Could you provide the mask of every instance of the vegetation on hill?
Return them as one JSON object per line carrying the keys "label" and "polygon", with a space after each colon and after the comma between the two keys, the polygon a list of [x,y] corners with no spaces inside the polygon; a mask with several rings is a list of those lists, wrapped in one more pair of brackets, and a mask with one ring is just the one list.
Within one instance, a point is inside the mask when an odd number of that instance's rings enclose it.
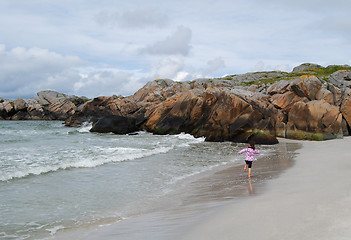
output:
{"label": "vegetation on hill", "polygon": [[327,81],[329,76],[334,73],[338,71],[351,71],[351,66],[345,65],[333,65],[325,67],[320,66],[311,64],[311,67],[306,63],[306,68],[301,71],[293,71],[289,73],[287,72],[274,71],[258,72],[249,73],[241,75],[228,75],[221,78],[217,78],[214,80],[220,80],[229,81],[233,82],[233,85],[248,86],[255,85],[270,84],[282,80],[293,80],[297,77],[309,77],[314,76],[322,80]]}

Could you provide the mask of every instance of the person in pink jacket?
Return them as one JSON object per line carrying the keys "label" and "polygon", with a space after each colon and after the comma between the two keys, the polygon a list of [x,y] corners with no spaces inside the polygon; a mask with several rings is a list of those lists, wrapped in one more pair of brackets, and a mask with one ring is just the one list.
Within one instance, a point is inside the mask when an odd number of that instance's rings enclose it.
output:
{"label": "person in pink jacket", "polygon": [[244,171],[245,173],[247,168],[249,169],[248,173],[248,177],[250,181],[251,179],[251,172],[252,162],[255,160],[254,155],[260,153],[259,150],[255,150],[255,144],[254,142],[250,142],[249,147],[241,150],[241,151],[238,152],[239,155],[245,152],[246,152],[245,163]]}

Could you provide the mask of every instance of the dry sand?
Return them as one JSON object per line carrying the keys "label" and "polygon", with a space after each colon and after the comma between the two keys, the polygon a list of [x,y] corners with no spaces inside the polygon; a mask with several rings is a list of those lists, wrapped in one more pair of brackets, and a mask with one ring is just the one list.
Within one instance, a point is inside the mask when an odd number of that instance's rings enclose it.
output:
{"label": "dry sand", "polygon": [[298,141],[304,145],[298,152],[294,166],[266,186],[264,193],[257,196],[244,198],[222,208],[197,224],[179,238],[183,240],[193,239],[210,240],[233,240],[249,239],[253,240],[276,239],[306,239],[310,240],[317,239],[333,239],[342,240],[351,239],[351,137],[321,142]]}

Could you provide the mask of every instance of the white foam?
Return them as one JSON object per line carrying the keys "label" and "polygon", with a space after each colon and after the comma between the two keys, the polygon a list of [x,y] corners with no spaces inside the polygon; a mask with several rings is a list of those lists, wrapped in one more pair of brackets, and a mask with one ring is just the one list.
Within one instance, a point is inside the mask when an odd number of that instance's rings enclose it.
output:
{"label": "white foam", "polygon": [[205,141],[205,137],[202,137],[196,138],[193,136],[189,134],[183,133],[179,133],[181,134],[175,135],[180,139],[189,140],[195,143],[205,142],[203,141]]}
{"label": "white foam", "polygon": [[5,233],[7,232],[0,232],[0,239],[16,239],[20,240],[25,239],[27,238],[27,234],[26,236],[10,235]]}
{"label": "white foam", "polygon": [[89,132],[92,127],[92,123],[90,122],[84,122],[81,127],[78,128],[77,131],[83,133]]}
{"label": "white foam", "polygon": [[115,162],[119,162],[138,159],[158,154],[166,153],[174,148],[174,145],[169,147],[161,147],[150,149],[122,148],[124,147],[108,148],[96,147],[97,152],[100,157],[98,158],[92,158],[88,159],[83,157],[81,160],[73,162],[60,162],[59,164],[48,166],[37,166],[29,168],[25,170],[20,170],[12,172],[3,173],[0,177],[0,181],[7,181],[18,178],[22,178],[26,177],[30,175],[38,175],[47,173],[51,172],[55,172],[59,170],[63,170],[71,168],[91,168],[100,166],[108,163]]}
{"label": "white foam", "polygon": [[45,230],[49,231],[51,236],[55,235],[57,231],[66,228],[64,226],[60,225],[59,226],[55,226],[55,227],[48,229]]}
{"label": "white foam", "polygon": [[205,137],[202,137],[196,138],[193,136],[189,134],[184,133],[180,133],[180,134],[174,136],[178,139],[182,141],[177,145],[180,147],[187,147],[193,144],[196,144],[201,143],[205,141]]}

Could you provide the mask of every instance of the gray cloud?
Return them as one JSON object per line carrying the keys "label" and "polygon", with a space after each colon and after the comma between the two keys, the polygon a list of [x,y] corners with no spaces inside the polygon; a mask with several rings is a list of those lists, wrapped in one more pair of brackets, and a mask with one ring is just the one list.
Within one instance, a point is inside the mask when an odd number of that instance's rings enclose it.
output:
{"label": "gray cloud", "polygon": [[[254,0],[240,1],[236,0],[200,1],[150,1],[146,6],[144,1],[87,1],[51,0],[49,4],[39,0],[17,4],[12,0],[1,0],[0,5],[0,96],[12,98],[34,95],[37,91],[49,88],[71,94],[92,96],[114,94],[131,94],[146,81],[155,77],[166,77],[178,80],[191,80],[198,77],[214,77],[230,74],[244,73],[256,69],[268,70],[292,68],[303,62],[314,62],[322,65],[351,63],[350,51],[351,47],[351,31],[347,24],[351,21],[349,12],[351,1],[347,0],[328,1],[324,0],[272,0],[262,1]],[[260,60],[263,64],[256,65]],[[5,44],[9,50],[1,44]]]}
{"label": "gray cloud", "polygon": [[146,53],[156,55],[166,55],[179,54],[184,56],[188,55],[191,48],[190,44],[191,36],[192,38],[192,33],[191,29],[188,28],[183,26],[180,26],[173,34],[169,36],[165,39],[157,42],[152,45],[145,48],[141,49],[141,53]]}
{"label": "gray cloud", "polygon": [[46,49],[34,48],[27,49],[19,47],[7,51],[4,45],[0,45],[0,97],[12,99],[15,96],[24,98],[33,97],[37,92],[48,89],[69,94],[73,94],[81,96],[94,97],[101,95],[108,95],[119,94],[128,95],[133,93],[144,84],[140,79],[135,77],[134,73],[110,68],[108,69],[101,69],[97,68],[86,70],[88,65],[77,57],[71,56],[64,56]]}
{"label": "gray cloud", "polygon": [[177,81],[192,80],[197,78],[206,77],[212,77],[212,73],[213,74],[222,69],[226,67],[226,65],[224,61],[221,57],[217,57],[209,60],[206,65],[200,68],[193,68],[186,64],[186,58],[182,56],[178,55],[170,55],[153,64],[151,69],[150,76],[152,79],[159,78],[167,78],[172,79]]}
{"label": "gray cloud", "polygon": [[113,26],[111,27],[118,26],[128,28],[135,28],[156,27],[161,28],[167,26],[170,20],[167,15],[156,10],[152,9],[139,9],[137,10],[130,10],[121,12],[117,11],[113,11],[105,10],[101,11],[95,16],[95,20],[99,25],[106,26]]}
{"label": "gray cloud", "polygon": [[[26,96],[34,94],[34,89],[40,90],[43,85],[53,83],[50,77],[53,74],[64,72],[68,68],[84,64],[79,58],[72,56],[63,56],[54,52],[51,52],[45,49],[35,48],[26,49],[21,47],[17,47],[7,51],[4,45],[0,48],[0,64],[1,68],[0,73],[0,84],[1,88],[0,92],[0,96],[7,97],[14,95],[19,95]],[[65,83],[61,82],[64,87]]]}
{"label": "gray cloud", "polygon": [[158,62],[153,64],[150,72],[150,76],[153,78],[167,78],[174,79],[180,71],[182,71],[184,67],[184,59],[180,56],[174,55],[173,55],[165,57]]}
{"label": "gray cloud", "polygon": [[130,95],[139,89],[144,83],[135,78],[132,73],[118,70],[114,69],[97,69],[93,71],[85,74],[80,73],[73,85],[74,92],[80,95],[93,96],[102,96],[100,95],[110,96],[115,94]]}
{"label": "gray cloud", "polygon": [[213,59],[212,59],[207,62],[207,68],[205,68],[204,73],[207,74],[212,74],[218,70],[226,67],[224,60],[220,57],[218,57]]}

